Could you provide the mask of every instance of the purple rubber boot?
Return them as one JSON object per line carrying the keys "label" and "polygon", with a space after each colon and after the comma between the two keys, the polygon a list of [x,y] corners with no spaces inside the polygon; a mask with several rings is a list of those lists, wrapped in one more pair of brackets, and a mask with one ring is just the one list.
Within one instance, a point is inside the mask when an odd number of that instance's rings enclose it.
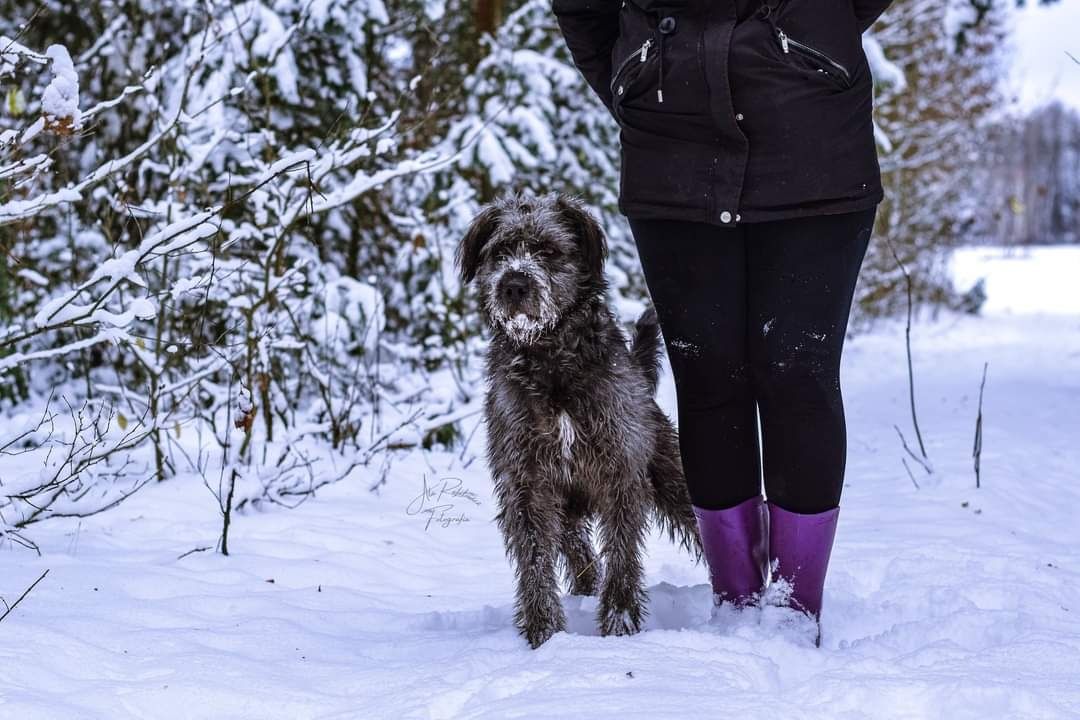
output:
{"label": "purple rubber boot", "polygon": [[714,510],[693,506],[701,537],[704,553],[709,569],[714,598],[718,604],[725,601],[740,607],[755,602],[765,584],[768,574],[768,517],[763,496],[757,496],[730,508]]}
{"label": "purple rubber boot", "polygon": [[839,507],[813,514],[801,514],[785,510],[768,501],[770,555],[776,577],[783,577],[792,587],[789,603],[793,607],[809,615],[817,624],[817,635],[815,645],[820,646],[820,616],[825,578],[836,530]]}

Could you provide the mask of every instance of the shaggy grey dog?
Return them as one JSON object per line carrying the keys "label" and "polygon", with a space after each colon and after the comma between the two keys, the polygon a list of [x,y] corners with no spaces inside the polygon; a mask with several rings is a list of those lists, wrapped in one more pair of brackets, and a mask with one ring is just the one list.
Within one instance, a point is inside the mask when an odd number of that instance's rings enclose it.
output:
{"label": "shaggy grey dog", "polygon": [[[606,238],[597,222],[577,200],[552,193],[543,197],[507,196],[481,209],[459,245],[456,258],[464,284],[476,280],[481,315],[492,332],[486,367],[488,387],[484,405],[487,429],[487,453],[499,509],[496,518],[517,575],[515,623],[533,648],[566,627],[556,568],[560,558],[572,594],[600,595],[597,621],[603,635],[637,633],[647,612],[641,554],[650,514],[668,535],[701,560],[700,538],[683,475],[676,430],[654,400],[661,350],[656,312],[650,307],[638,320],[631,349],[609,308],[603,267],[607,256]],[[597,518],[604,578],[589,535],[593,518]]]}

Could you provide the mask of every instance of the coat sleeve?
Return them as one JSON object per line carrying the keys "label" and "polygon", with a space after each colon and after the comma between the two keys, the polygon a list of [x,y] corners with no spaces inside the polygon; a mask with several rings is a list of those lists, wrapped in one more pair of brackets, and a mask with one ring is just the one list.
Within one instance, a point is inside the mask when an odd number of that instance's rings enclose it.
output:
{"label": "coat sleeve", "polygon": [[855,15],[858,22],[860,33],[865,32],[891,4],[893,0],[852,0]]}
{"label": "coat sleeve", "polygon": [[622,0],[553,0],[552,8],[575,65],[583,75],[589,85],[610,111],[612,106],[610,84],[612,72],[611,53],[619,34],[619,16]]}

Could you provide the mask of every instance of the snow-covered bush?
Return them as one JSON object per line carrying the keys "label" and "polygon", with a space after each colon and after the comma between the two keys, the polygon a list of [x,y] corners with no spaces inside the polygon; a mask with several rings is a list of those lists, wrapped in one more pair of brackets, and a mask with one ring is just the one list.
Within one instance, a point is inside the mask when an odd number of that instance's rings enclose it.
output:
{"label": "snow-covered bush", "polygon": [[[366,80],[360,31],[387,21],[380,3],[246,3],[172,5],[172,12],[117,14],[116,19],[77,16],[75,3],[51,3],[54,22],[26,33],[75,38],[71,52],[57,44],[40,54],[5,38],[2,71],[14,83],[4,121],[0,208],[4,260],[0,270],[0,374],[5,402],[31,404],[58,387],[66,404],[128,428],[153,448],[150,474],[160,480],[186,469],[207,470],[177,451],[182,426],[208,426],[221,455],[221,472],[268,464],[286,481],[284,469],[301,465],[319,483],[319,469],[308,458],[292,459],[309,435],[342,452],[364,449],[396,424],[418,420],[392,403],[394,391],[417,392],[411,352],[397,358],[382,340],[391,319],[385,302],[397,268],[380,267],[355,216],[394,180],[446,166],[455,149],[402,147],[400,97],[384,98]],[[34,489],[1,470],[0,508],[10,529],[49,515],[66,490],[77,492],[91,483],[85,467],[66,481]],[[337,44],[339,67],[303,73],[315,50],[307,45]],[[151,66],[150,38],[173,38]],[[79,430],[51,434],[48,441],[78,444]],[[84,87],[81,113],[78,75],[95,78]],[[276,492],[264,482],[260,497]],[[103,22],[94,32],[82,23]]]}

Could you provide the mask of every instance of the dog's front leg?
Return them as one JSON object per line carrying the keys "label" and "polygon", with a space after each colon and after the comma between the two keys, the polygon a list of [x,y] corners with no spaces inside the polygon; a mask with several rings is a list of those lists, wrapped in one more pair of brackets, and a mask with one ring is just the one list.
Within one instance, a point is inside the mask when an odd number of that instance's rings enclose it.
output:
{"label": "dog's front leg", "polygon": [[500,519],[508,554],[513,558],[517,579],[515,623],[533,649],[547,641],[554,633],[565,629],[566,619],[560,599],[556,563],[560,546],[560,532],[562,525],[562,515],[557,499],[551,496],[551,490],[533,482],[516,482],[504,496]]}
{"label": "dog's front leg", "polygon": [[598,613],[598,621],[603,635],[624,635],[638,632],[646,613],[647,594],[644,588],[641,555],[648,518],[645,500],[649,491],[644,478],[640,474],[627,470],[620,476],[605,484],[600,510],[602,549],[605,572]]}

